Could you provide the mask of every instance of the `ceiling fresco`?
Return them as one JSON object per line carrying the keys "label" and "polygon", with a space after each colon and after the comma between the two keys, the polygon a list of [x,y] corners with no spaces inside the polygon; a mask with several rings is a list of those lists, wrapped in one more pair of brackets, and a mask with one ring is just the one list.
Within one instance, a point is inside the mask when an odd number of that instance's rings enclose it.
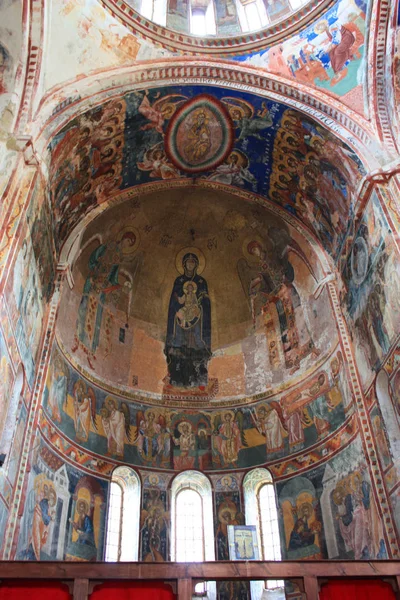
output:
{"label": "ceiling fresco", "polygon": [[192,400],[229,399],[266,393],[294,381],[317,366],[335,348],[338,338],[326,290],[318,285],[324,274],[314,254],[300,234],[271,212],[231,194],[194,187],[181,190],[173,189],[134,198],[111,208],[91,222],[84,234],[81,244],[82,250],[72,271],[73,287],[64,286],[57,329],[59,341],[71,361],[108,386],[154,398]]}
{"label": "ceiling fresco", "polygon": [[270,72],[292,78],[301,83],[314,85],[332,94],[339,96],[344,103],[360,113],[364,113],[363,85],[366,74],[366,41],[368,34],[368,0],[340,0],[322,16],[299,33],[280,43],[248,56],[237,57],[236,59],[266,69]]}
{"label": "ceiling fresco", "polygon": [[50,188],[57,224],[56,239],[60,247],[74,226],[94,208],[106,202],[111,195],[143,183],[177,180],[189,177],[217,184],[230,185],[269,198],[308,225],[326,249],[336,258],[351,222],[356,189],[365,171],[355,153],[321,126],[302,114],[279,103],[263,99],[255,95],[223,89],[200,86],[181,86],[128,94],[89,111],[73,120],[54,138],[49,147],[50,175]]}

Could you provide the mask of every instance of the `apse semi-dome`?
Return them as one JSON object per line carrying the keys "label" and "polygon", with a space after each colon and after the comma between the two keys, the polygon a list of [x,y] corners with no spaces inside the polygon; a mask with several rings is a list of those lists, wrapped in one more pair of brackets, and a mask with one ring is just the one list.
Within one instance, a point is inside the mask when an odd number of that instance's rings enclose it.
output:
{"label": "apse semi-dome", "polygon": [[[109,471],[114,461],[173,470],[196,468],[207,471],[268,464],[282,474],[296,468],[309,468],[310,461],[304,462],[304,450],[312,447],[311,464],[322,462],[352,440],[356,431],[345,367],[326,280],[324,264],[297,223],[290,224],[271,207],[260,205],[251,197],[215,189],[172,185],[167,189],[145,193],[144,188],[95,217],[82,234],[69,281],[63,288],[50,367],[47,378],[41,428],[53,443],[60,434],[74,456],[90,456],[91,468]],[[194,452],[180,452],[187,442]]]}
{"label": "apse semi-dome", "polygon": [[159,400],[230,401],[268,395],[319,365],[338,343],[326,291],[320,288],[323,270],[301,234],[274,213],[231,193],[193,187],[159,192],[143,193],[112,208],[92,221],[82,237],[81,247],[72,271],[73,287],[65,286],[58,325],[58,340],[73,363],[109,387]]}

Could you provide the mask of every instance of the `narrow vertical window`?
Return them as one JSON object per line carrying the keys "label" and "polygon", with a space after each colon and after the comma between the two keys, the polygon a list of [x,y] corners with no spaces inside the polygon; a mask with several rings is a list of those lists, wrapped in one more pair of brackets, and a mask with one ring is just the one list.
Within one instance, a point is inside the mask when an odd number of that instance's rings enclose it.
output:
{"label": "narrow vertical window", "polygon": [[259,488],[258,495],[259,518],[261,539],[263,551],[263,556],[264,560],[281,560],[281,552],[279,530],[274,488],[272,483],[268,483],[263,485]]}
{"label": "narrow vertical window", "polygon": [[[251,525],[256,525],[259,536],[261,554],[263,560],[281,560],[281,549],[277,509],[275,491],[271,474],[267,469],[261,468],[257,468],[250,472],[245,476],[243,484],[245,503],[246,524]],[[251,582],[251,594],[252,600],[260,600],[263,594],[264,589],[272,589],[277,590],[276,598],[284,598],[284,581],[280,580],[268,580],[264,582],[260,581]]]}
{"label": "narrow vertical window", "polygon": [[204,541],[202,500],[200,494],[196,491],[189,489],[183,489],[178,493],[176,501],[176,512],[178,517],[176,520],[176,560],[179,562],[195,562],[204,560]]}
{"label": "narrow vertical window", "polygon": [[121,548],[122,522],[123,496],[123,492],[121,486],[113,480],[110,485],[111,489],[110,491],[107,527],[107,532],[106,555],[105,560],[111,562],[117,562],[120,560]]}
{"label": "narrow vertical window", "polygon": [[[215,548],[212,491],[210,482],[204,474],[193,470],[182,472],[174,478],[171,487],[171,519],[172,523],[171,532],[171,557],[173,561],[184,562],[210,561],[215,560]],[[216,582],[209,581],[197,584],[193,594],[197,597],[206,596],[210,600],[216,600]]]}
{"label": "narrow vertical window", "polygon": [[127,467],[119,467],[114,470],[110,486],[110,491],[108,508],[107,529],[105,560],[109,562],[130,561],[138,561],[139,535],[140,493],[140,481],[134,470]]}
{"label": "narrow vertical window", "polygon": [[142,16],[151,20],[153,19],[153,0],[142,0],[141,7],[141,11]]}
{"label": "narrow vertical window", "polygon": [[200,36],[206,35],[207,32],[206,27],[206,14],[204,9],[193,9],[191,15],[191,33],[195,35]]}

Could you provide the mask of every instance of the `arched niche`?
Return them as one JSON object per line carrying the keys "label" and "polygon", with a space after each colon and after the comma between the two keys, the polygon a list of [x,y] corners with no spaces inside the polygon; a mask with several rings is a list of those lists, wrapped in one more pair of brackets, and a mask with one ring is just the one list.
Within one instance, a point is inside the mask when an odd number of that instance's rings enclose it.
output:
{"label": "arched niche", "polygon": [[389,440],[391,452],[393,456],[395,464],[400,460],[400,418],[399,413],[395,408],[395,398],[387,372],[383,369],[381,369],[376,378],[375,386],[377,398],[382,415],[383,420]]}
{"label": "arched niche", "polygon": [[21,363],[18,367],[11,395],[9,401],[8,406],[4,407],[4,413],[5,417],[3,421],[3,426],[0,435],[0,461],[3,463],[9,460],[9,454],[13,441],[16,429],[17,413],[18,407],[24,388],[25,377],[23,365]]}
{"label": "arched niche", "polygon": [[[108,501],[107,524],[107,534],[105,548],[105,560],[113,562],[137,561],[139,554],[139,522],[140,514],[141,482],[139,477],[133,469],[125,466],[121,466],[115,468],[112,474]],[[111,549],[113,545],[116,552]]]}

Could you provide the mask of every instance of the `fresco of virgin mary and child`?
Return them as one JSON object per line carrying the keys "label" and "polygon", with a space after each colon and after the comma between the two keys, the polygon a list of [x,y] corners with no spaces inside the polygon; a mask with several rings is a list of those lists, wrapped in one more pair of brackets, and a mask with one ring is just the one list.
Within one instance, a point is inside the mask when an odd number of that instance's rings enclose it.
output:
{"label": "fresco of virgin mary and child", "polygon": [[187,252],[182,259],[183,273],[175,280],[170,298],[165,349],[170,384],[179,387],[197,387],[208,386],[208,362],[211,357],[211,307],[206,280],[198,274],[199,266],[199,257],[193,252]]}

